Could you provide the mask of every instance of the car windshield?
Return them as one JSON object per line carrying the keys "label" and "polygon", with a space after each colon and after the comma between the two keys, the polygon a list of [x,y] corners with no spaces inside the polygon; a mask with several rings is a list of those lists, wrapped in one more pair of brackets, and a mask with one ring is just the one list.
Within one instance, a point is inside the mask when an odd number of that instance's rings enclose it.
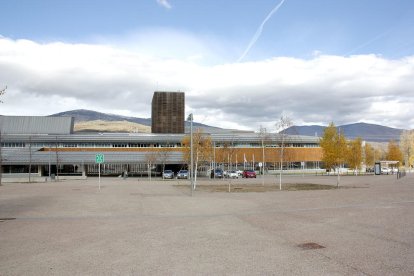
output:
{"label": "car windshield", "polygon": [[187,173],[187,170],[181,170],[180,173]]}
{"label": "car windshield", "polygon": [[171,173],[173,171],[169,170],[165,170],[164,173]]}

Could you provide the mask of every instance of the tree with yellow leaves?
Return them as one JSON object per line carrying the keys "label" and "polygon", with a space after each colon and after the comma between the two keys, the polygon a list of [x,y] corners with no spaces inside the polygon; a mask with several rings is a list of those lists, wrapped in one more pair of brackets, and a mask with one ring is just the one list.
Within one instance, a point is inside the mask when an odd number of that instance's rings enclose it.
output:
{"label": "tree with yellow leaves", "polygon": [[402,132],[400,138],[400,148],[403,155],[405,167],[411,167],[414,163],[414,130],[408,130]]}
{"label": "tree with yellow leaves", "polygon": [[333,122],[331,122],[328,127],[325,128],[322,138],[320,140],[320,145],[323,152],[323,156],[322,160],[324,163],[326,168],[330,170],[332,169],[339,168],[344,163],[347,149],[346,140],[343,134],[339,133]]}
{"label": "tree with yellow leaves", "polygon": [[403,158],[403,156],[399,147],[397,143],[393,140],[390,140],[388,144],[388,150],[386,155],[386,159],[390,161],[399,161],[401,165]]}
{"label": "tree with yellow leaves", "polygon": [[367,143],[365,145],[365,162],[366,166],[371,167],[373,167],[375,163],[375,156],[376,158],[375,150],[372,146],[371,144]]}
{"label": "tree with yellow leaves", "polygon": [[[195,167],[194,171],[197,173],[197,168],[201,165],[210,161],[212,157],[212,150],[213,152],[212,141],[210,135],[204,134],[201,129],[197,129],[193,134],[193,155]],[[182,144],[184,148],[183,157],[185,162],[190,163],[191,158],[190,139],[190,135],[183,137]]]}
{"label": "tree with yellow leaves", "polygon": [[350,168],[354,169],[355,172],[361,168],[362,158],[362,141],[361,137],[356,139],[348,142],[347,152],[346,157],[346,161],[349,167]]}

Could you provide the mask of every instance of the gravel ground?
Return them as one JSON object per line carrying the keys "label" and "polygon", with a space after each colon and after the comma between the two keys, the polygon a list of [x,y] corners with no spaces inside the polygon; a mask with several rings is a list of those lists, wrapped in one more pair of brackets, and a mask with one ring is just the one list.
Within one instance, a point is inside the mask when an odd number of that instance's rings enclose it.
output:
{"label": "gravel ground", "polygon": [[[199,189],[191,193],[187,180],[149,181],[138,179],[102,178],[100,191],[97,178],[90,178],[85,181],[65,181],[49,183],[23,184],[5,184],[0,187],[0,275],[305,275],[414,275],[414,174],[409,174],[398,181],[395,175],[373,176],[341,176],[340,185],[344,189],[291,191],[243,192],[215,192]],[[200,179],[196,185],[247,185],[252,184],[279,185],[278,179],[274,176],[261,179],[217,180],[211,181]],[[336,185],[336,176],[290,176],[283,178],[283,183],[308,183]],[[304,249],[301,245],[306,243],[315,243],[324,247],[319,249]]]}

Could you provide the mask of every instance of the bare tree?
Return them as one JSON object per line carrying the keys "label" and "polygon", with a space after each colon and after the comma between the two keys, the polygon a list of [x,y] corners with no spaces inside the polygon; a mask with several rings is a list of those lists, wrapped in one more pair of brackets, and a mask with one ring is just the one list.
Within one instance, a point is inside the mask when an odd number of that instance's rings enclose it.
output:
{"label": "bare tree", "polygon": [[[167,161],[170,155],[170,151],[169,151],[165,149],[158,152],[158,154],[159,158],[161,163],[162,163],[162,170],[164,173],[165,167],[166,161]],[[163,179],[164,178],[164,174],[162,174]]]}
{"label": "bare tree", "polygon": [[29,176],[28,174],[29,179],[29,183],[31,183],[31,177],[32,161],[32,147],[31,136],[29,136]]}
{"label": "bare tree", "polygon": [[152,165],[156,163],[158,159],[158,152],[151,152],[145,155],[146,160],[148,169],[148,175],[150,182],[151,180],[151,175]]}
{"label": "bare tree", "polygon": [[221,159],[222,163],[227,163],[227,170],[228,170],[232,169],[233,161],[233,156],[237,153],[237,149],[234,146],[234,142],[233,138],[230,142],[228,141],[224,142],[223,145],[221,152],[221,157],[219,160]]}
{"label": "bare tree", "polygon": [[277,137],[280,141],[280,162],[279,183],[279,188],[281,191],[282,187],[282,176],[284,157],[284,151],[285,143],[288,137],[286,133],[286,129],[292,126],[293,124],[290,118],[285,115],[282,114],[282,115],[279,120],[276,124],[276,129],[280,132],[276,133]]}
{"label": "bare tree", "polygon": [[2,164],[2,150],[1,152],[2,146],[2,138],[1,125],[0,128],[0,187],[2,184],[2,171],[3,173]]}
{"label": "bare tree", "polygon": [[261,141],[262,151],[262,163],[263,161],[262,170],[262,175],[264,175],[266,164],[266,158],[265,151],[266,145],[270,144],[271,142],[271,137],[269,133],[268,134],[267,129],[261,126],[260,127],[258,135]]}
{"label": "bare tree", "polygon": [[59,163],[58,146],[58,139],[56,135],[55,138],[55,147],[56,163],[56,176],[55,180],[58,181],[59,177]]}
{"label": "bare tree", "polygon": [[[1,132],[1,125],[0,127],[0,187],[2,184],[2,156],[1,149],[2,145]],[[0,96],[4,95],[7,88],[7,85],[4,89],[0,90]],[[0,99],[0,103],[4,103],[1,101]]]}
{"label": "bare tree", "polygon": [[[4,89],[0,90],[0,96],[4,95],[7,88],[7,85]],[[0,99],[0,103],[3,103],[2,99],[1,101]]]}

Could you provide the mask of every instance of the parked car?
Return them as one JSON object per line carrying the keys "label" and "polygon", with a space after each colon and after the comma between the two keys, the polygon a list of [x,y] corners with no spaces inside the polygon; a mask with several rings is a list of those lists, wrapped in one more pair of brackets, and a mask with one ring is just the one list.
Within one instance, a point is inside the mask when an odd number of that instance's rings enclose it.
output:
{"label": "parked car", "polygon": [[231,171],[227,171],[227,173],[226,177],[229,178],[238,178],[239,176],[239,175],[236,170],[229,170]]}
{"label": "parked car", "polygon": [[242,177],[245,178],[256,178],[256,172],[253,170],[244,170],[243,173]]}
{"label": "parked car", "polygon": [[390,168],[385,167],[381,167],[381,174],[387,174],[387,175],[393,172],[392,171]]}
{"label": "parked car", "polygon": [[236,170],[236,171],[240,177],[241,176],[243,175],[243,171],[241,170]]}
{"label": "parked car", "polygon": [[177,174],[177,179],[188,179],[189,173],[188,175],[188,170],[180,170]]}
{"label": "parked car", "polygon": [[174,178],[174,174],[172,170],[164,170],[163,174],[163,178],[166,179],[172,179]]}
{"label": "parked car", "polygon": [[218,168],[219,169],[215,169],[211,171],[211,178],[223,178],[224,174],[223,170]]}

